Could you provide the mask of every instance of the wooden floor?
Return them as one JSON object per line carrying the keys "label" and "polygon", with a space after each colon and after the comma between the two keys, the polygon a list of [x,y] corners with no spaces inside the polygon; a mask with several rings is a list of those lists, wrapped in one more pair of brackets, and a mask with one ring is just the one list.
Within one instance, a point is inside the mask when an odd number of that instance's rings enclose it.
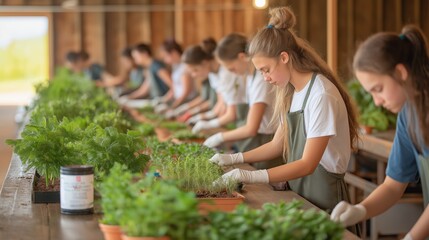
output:
{"label": "wooden floor", "polygon": [[1,189],[5,177],[10,163],[12,153],[12,149],[10,146],[6,145],[5,140],[11,138],[16,138],[17,125],[15,124],[14,117],[16,112],[17,106],[0,106],[0,189]]}

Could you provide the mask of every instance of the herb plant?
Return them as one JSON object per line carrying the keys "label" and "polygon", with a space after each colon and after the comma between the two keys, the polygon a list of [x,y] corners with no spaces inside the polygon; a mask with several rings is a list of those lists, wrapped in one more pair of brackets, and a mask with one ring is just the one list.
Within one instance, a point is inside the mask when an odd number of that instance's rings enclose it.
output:
{"label": "herb plant", "polygon": [[192,226],[196,226],[200,220],[200,216],[197,209],[197,202],[194,193],[186,192],[179,189],[173,182],[162,180],[156,180],[151,174],[147,174],[144,180],[145,189],[135,198],[130,200],[128,206],[124,211],[124,213],[120,218],[121,229],[129,236],[142,237],[157,237],[168,236],[174,239],[189,239],[192,230]]}
{"label": "herb plant", "polygon": [[219,212],[213,212],[208,215],[206,224],[199,229],[199,235],[201,239],[222,240],[244,239],[255,240],[263,239],[264,240],[284,239],[309,240],[318,239],[322,240],[329,239],[343,239],[344,228],[338,223],[331,221],[328,214],[322,211],[317,211],[313,209],[307,210],[300,209],[302,202],[296,201],[285,203],[274,204],[270,203],[264,205],[262,209],[252,209],[245,205],[241,205],[231,213]]}
{"label": "herb plant", "polygon": [[204,138],[204,136],[198,133],[196,134],[192,133],[192,131],[188,129],[182,129],[177,131],[172,134],[172,138],[178,139],[180,140],[184,140],[199,139]]}

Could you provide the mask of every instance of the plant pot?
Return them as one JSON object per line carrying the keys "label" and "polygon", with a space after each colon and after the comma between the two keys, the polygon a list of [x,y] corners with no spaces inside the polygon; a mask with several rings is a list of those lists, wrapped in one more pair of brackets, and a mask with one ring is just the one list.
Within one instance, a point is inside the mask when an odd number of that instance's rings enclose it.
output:
{"label": "plant pot", "polygon": [[361,126],[361,129],[364,134],[371,134],[373,129],[371,126],[368,126],[365,125]]}
{"label": "plant pot", "polygon": [[211,198],[198,198],[199,203],[198,204],[198,209],[201,214],[207,214],[210,212],[216,211],[229,212],[233,211],[236,207],[244,201],[245,197],[237,192],[233,192],[233,197]]}
{"label": "plant pot", "polygon": [[132,237],[124,235],[122,235],[122,239],[125,240],[170,240],[170,237],[162,236],[164,237]]}
{"label": "plant pot", "polygon": [[162,141],[167,141],[169,138],[171,134],[167,129],[161,128],[155,128],[155,132],[159,141],[164,142]]}
{"label": "plant pot", "polygon": [[119,225],[110,225],[99,223],[99,226],[102,232],[103,232],[104,238],[106,240],[123,240],[121,230]]}
{"label": "plant pot", "polygon": [[[36,172],[33,176],[32,185],[32,202],[35,203],[60,203],[60,191],[58,190],[50,190],[52,191],[46,190],[38,190],[36,186],[37,186],[39,181],[45,181],[40,179],[40,175]],[[59,179],[58,181],[58,189],[59,187]]]}

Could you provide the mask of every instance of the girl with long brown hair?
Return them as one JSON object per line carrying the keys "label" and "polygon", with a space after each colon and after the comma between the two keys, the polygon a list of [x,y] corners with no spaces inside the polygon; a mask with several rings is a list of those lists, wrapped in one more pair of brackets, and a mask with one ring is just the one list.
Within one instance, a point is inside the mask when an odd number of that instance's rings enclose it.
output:
{"label": "girl with long brown hair", "polygon": [[371,94],[376,105],[382,106],[389,110],[398,114],[396,133],[389,158],[384,182],[379,186],[363,201],[359,204],[353,205],[343,202],[339,203],[335,208],[331,216],[333,220],[341,221],[344,225],[351,225],[382,213],[394,205],[402,196],[409,182],[421,181],[424,199],[425,211],[418,221],[404,239],[424,239],[429,237],[429,211],[427,207],[429,200],[429,85],[429,59],[427,43],[422,31],[415,26],[409,25],[403,28],[401,34],[385,32],[376,34],[368,38],[358,49],[353,62],[354,73],[364,88]]}
{"label": "girl with long brown hair", "polygon": [[259,31],[249,45],[248,53],[253,63],[263,76],[266,81],[276,86],[276,97],[273,121],[280,123],[272,141],[248,152],[233,154],[217,154],[209,160],[220,165],[229,165],[242,162],[251,163],[265,161],[283,156],[287,164],[265,170],[250,171],[235,169],[225,174],[223,178],[230,178],[247,183],[271,183],[287,181],[290,188],[322,209],[331,211],[337,203],[343,200],[348,200],[347,188],[344,179],[352,148],[356,142],[358,124],[349,97],[335,75],[326,64],[306,42],[294,34],[295,16],[287,6],[270,10],[271,18],[267,27]]}

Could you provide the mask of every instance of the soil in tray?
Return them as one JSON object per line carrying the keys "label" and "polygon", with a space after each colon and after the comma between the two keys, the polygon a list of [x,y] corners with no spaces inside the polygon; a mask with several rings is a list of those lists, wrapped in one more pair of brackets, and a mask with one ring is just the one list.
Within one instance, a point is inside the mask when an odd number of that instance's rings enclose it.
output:
{"label": "soil in tray", "polygon": [[45,177],[41,176],[42,177],[37,177],[35,180],[34,189],[32,190],[39,192],[47,192],[60,191],[60,181],[59,179],[55,180],[53,184],[50,184],[50,182],[48,182],[48,186],[46,186],[46,184]]}
{"label": "soil in tray", "polygon": [[203,193],[197,193],[196,196],[198,198],[236,198],[237,196],[232,195],[234,194],[228,194],[225,190],[224,192],[216,193],[217,194]]}

